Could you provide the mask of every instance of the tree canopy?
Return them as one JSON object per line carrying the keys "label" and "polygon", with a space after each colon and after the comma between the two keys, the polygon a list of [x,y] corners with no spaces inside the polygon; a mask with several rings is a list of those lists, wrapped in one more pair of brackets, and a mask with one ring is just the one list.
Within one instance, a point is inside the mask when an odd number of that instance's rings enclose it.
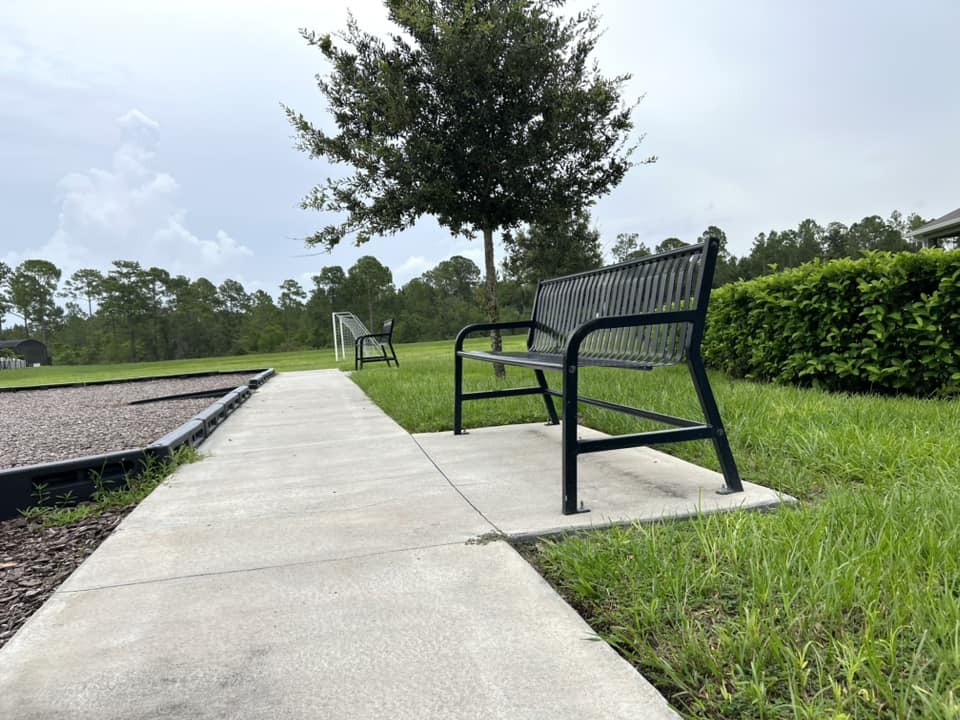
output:
{"label": "tree canopy", "polygon": [[603,263],[599,230],[591,227],[589,215],[583,211],[571,216],[561,215],[536,223],[515,233],[504,234],[504,244],[508,255],[503,264],[506,275],[521,282],[534,284],[543,279],[560,276],[600,267]]}
{"label": "tree canopy", "polygon": [[361,29],[351,15],[345,31],[334,35],[303,31],[307,43],[318,48],[331,65],[330,74],[317,80],[338,130],[329,134],[289,107],[285,109],[298,137],[298,147],[312,156],[354,167],[353,175],[331,177],[311,190],[301,205],[346,217],[321,229],[306,241],[332,248],[349,234],[359,243],[410,227],[423,215],[430,215],[454,233],[483,233],[488,319],[498,320],[492,233],[536,221],[559,212],[575,213],[620,182],[631,165],[631,107],[623,104],[619,93],[628,76],[603,77],[590,58],[598,39],[598,18],[592,9],[566,18],[554,13],[562,0],[386,0],[389,18],[400,29],[387,42]]}

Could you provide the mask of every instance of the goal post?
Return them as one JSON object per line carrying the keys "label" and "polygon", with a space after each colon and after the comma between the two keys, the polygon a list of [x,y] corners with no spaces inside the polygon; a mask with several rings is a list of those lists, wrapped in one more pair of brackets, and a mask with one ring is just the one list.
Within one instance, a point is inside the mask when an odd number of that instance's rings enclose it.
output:
{"label": "goal post", "polygon": [[[359,337],[371,333],[354,313],[347,311],[332,312],[333,337],[334,341],[335,358],[338,362],[347,358],[347,348],[353,346]],[[379,350],[381,344],[372,339],[366,339],[365,344],[373,350]]]}

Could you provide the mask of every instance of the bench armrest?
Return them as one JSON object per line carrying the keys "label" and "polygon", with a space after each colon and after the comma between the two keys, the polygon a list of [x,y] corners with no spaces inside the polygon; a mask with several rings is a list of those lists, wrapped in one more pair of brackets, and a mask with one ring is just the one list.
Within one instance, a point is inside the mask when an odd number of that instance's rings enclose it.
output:
{"label": "bench armrest", "polygon": [[679,323],[692,323],[703,320],[704,313],[696,310],[688,311],[672,311],[600,317],[588,321],[578,326],[568,339],[564,351],[564,363],[565,367],[577,364],[580,346],[589,334],[600,330],[609,329]]}
{"label": "bench armrest", "polygon": [[368,339],[385,338],[389,338],[393,333],[371,333],[364,335],[360,336],[355,339],[355,344],[358,344],[364,340]]}
{"label": "bench armrest", "polygon": [[455,346],[455,351],[459,352],[462,348],[464,340],[472,333],[489,330],[500,329],[516,329],[531,328],[534,324],[532,320],[523,320],[519,321],[511,321],[492,323],[477,323],[466,326],[457,335]]}

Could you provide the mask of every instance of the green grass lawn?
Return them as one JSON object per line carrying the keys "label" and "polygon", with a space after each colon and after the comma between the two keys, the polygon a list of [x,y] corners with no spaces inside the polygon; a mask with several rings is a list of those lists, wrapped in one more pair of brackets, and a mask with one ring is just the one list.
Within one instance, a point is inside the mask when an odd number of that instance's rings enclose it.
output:
{"label": "green grass lawn", "polygon": [[[610,643],[641,670],[682,713],[691,718],[960,718],[960,442],[960,402],[839,395],[739,381],[710,374],[743,478],[795,495],[801,505],[766,514],[743,512],[590,533],[539,544],[536,561],[541,571]],[[398,345],[401,368],[372,365],[351,377],[376,403],[412,433],[452,428],[453,342]],[[0,372],[0,384],[35,384],[272,366],[278,371],[336,367],[331,350],[135,365],[47,368]],[[582,393],[697,419],[697,401],[685,368],[670,368],[648,373],[588,369],[582,375]],[[466,403],[463,420],[468,427],[546,419],[541,400],[527,397]],[[584,423],[616,434],[647,428],[641,421],[585,406]],[[661,448],[702,465],[718,469],[708,441]],[[498,387],[489,364],[466,363],[466,390]],[[510,384],[530,384],[533,373],[508,368]]]}
{"label": "green grass lawn", "polygon": [[[711,379],[743,477],[801,498],[800,506],[766,514],[744,512],[591,533],[538,545],[539,570],[581,611],[596,630],[630,660],[689,718],[960,718],[960,442],[960,404],[955,400],[925,400],[841,395],[738,381],[713,373]],[[370,368],[352,377],[389,415],[412,432],[449,429],[452,425],[452,342],[406,347],[400,369]],[[684,367],[645,373],[588,369],[583,375],[582,393],[697,419],[697,401]],[[466,403],[464,413],[466,427],[546,419],[540,399],[514,398]],[[582,410],[585,424],[614,434],[646,428],[644,422],[587,406]],[[699,464],[718,469],[711,445],[705,441],[661,448]],[[466,390],[498,387],[489,364],[465,364]],[[510,384],[530,384],[532,373],[508,368]]]}

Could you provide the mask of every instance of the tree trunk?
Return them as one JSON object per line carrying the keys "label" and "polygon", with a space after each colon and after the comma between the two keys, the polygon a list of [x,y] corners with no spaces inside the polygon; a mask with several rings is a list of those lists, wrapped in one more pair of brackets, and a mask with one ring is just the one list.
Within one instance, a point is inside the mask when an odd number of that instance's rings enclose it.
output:
{"label": "tree trunk", "polygon": [[[497,300],[496,281],[496,272],[494,260],[493,241],[493,228],[487,227],[483,229],[484,243],[484,253],[485,265],[488,320],[492,322],[499,322],[499,309]],[[502,338],[499,330],[493,330],[490,334],[492,351],[497,352],[502,351]],[[494,363],[495,376],[501,379],[507,377],[504,365],[500,363]]]}

